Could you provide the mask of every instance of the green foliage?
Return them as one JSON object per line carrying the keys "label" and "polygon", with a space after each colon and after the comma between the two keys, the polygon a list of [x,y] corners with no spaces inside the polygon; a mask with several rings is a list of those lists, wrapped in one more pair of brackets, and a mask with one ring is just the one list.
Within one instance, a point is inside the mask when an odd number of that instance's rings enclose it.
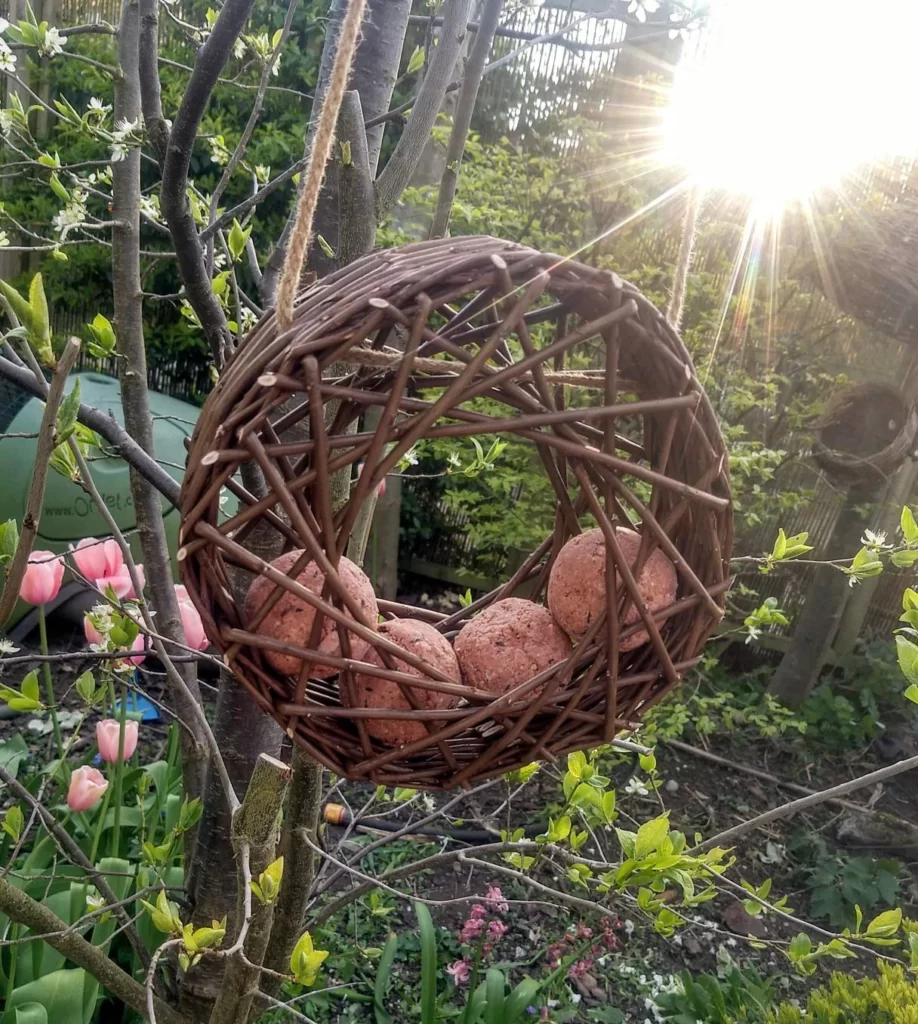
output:
{"label": "green foliage", "polygon": [[816,919],[827,920],[832,927],[858,930],[860,911],[869,914],[881,908],[893,907],[899,894],[901,865],[895,860],[850,855],[842,851],[832,851],[819,833],[801,832],[794,837],[788,846],[788,851],[795,862],[800,865],[799,874],[809,890],[811,916]]}
{"label": "green foliage", "polygon": [[769,1011],[774,1004],[773,982],[765,979],[753,970],[742,971],[734,967],[722,978],[712,975],[693,976],[688,972],[681,973],[682,991],[661,995],[656,1001],[661,1019],[677,1024],[766,1024]]}
{"label": "green foliage", "polygon": [[880,962],[878,977],[856,978],[840,973],[833,973],[828,984],[809,994],[804,1009],[784,1003],[768,1016],[766,1024],[918,1024],[918,985],[906,975],[901,965]]}

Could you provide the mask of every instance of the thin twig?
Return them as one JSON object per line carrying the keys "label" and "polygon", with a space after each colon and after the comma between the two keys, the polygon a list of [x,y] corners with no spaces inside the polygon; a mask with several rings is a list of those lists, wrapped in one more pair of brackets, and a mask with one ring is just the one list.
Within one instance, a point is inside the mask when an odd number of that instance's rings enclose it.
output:
{"label": "thin twig", "polygon": [[732,843],[745,834],[778,819],[786,817],[808,808],[868,787],[918,767],[918,756],[914,756],[831,788],[781,805],[716,835],[687,851],[689,855],[697,855],[714,847]]}
{"label": "thin twig", "polygon": [[53,452],[59,442],[56,433],[56,417],[63,399],[68,375],[76,360],[80,350],[80,340],[72,337],[68,342],[54,370],[51,381],[39,431],[39,436],[35,451],[35,461],[17,548],[9,567],[0,600],[0,627],[5,624],[16,603],[40,522],[44,499],[46,481]]}

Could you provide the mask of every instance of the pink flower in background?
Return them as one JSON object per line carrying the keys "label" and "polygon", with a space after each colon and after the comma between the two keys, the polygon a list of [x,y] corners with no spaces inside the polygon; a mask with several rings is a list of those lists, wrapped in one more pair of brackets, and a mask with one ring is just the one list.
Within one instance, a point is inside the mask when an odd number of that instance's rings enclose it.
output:
{"label": "pink flower in background", "polygon": [[30,554],[20,588],[20,598],[33,605],[43,605],[53,600],[60,590],[64,569],[64,561],[49,551],[37,550]]}
{"label": "pink flower in background", "polygon": [[99,770],[87,765],[76,769],[72,774],[67,797],[67,804],[71,811],[82,812],[91,808],[101,799],[108,787],[108,782]]}
{"label": "pink flower in background", "polygon": [[[93,538],[84,538],[71,551],[71,555],[80,573],[103,594],[109,586],[119,599],[136,599],[138,595],[134,587],[120,548],[114,538],[103,541]],[[145,578],[142,564],[137,564],[136,569],[141,588],[145,587]]]}
{"label": "pink flower in background", "polygon": [[84,615],[84,634],[89,645],[101,646],[105,646],[105,638],[92,623],[89,615]]}
{"label": "pink flower in background", "polygon": [[[138,597],[126,565],[122,565],[117,574],[96,579],[94,583],[97,589],[103,593],[110,586],[117,598],[130,600]],[[137,563],[135,566],[141,589],[145,586],[145,576],[142,563]]]}
{"label": "pink flower in background", "polygon": [[[120,722],[115,719],[105,719],[96,724],[96,738],[100,756],[105,761],[109,763],[117,763],[119,759]],[[124,760],[130,758],[136,749],[138,741],[139,724],[135,721],[129,720],[125,722],[124,741]]]}
{"label": "pink flower in background", "polygon": [[384,477],[378,486],[377,491],[377,498],[382,498],[386,491],[386,480]]}
{"label": "pink flower in background", "polygon": [[181,584],[176,584],[174,587],[176,598],[179,603],[183,602],[190,602],[191,600],[186,587]]}
{"label": "pink flower in background", "polygon": [[[204,650],[210,645],[206,635],[200,615],[190,600],[181,598],[179,594],[180,587],[176,586],[176,594],[179,599],[178,604],[187,644],[190,648],[197,650]],[[182,592],[186,589],[181,587]]]}
{"label": "pink flower in background", "polygon": [[135,638],[131,646],[131,651],[143,652],[137,656],[124,658],[118,664],[125,668],[128,664],[136,666],[142,663],[146,656],[145,636],[140,632]]}
{"label": "pink flower in background", "polygon": [[489,922],[488,929],[488,936],[494,941],[499,941],[508,930],[506,925],[501,920],[493,919]]}
{"label": "pink flower in background", "polygon": [[492,885],[487,888],[486,901],[490,908],[499,913],[507,913],[509,906],[502,893],[501,889],[496,886]]}
{"label": "pink flower in background", "polygon": [[84,538],[71,549],[71,556],[78,570],[86,579],[91,581],[118,575],[124,564],[121,550],[115,539],[100,540],[96,538]]}
{"label": "pink flower in background", "polygon": [[470,977],[470,968],[468,962],[464,959],[457,961],[446,968],[446,972],[452,977],[457,986],[468,982]]}

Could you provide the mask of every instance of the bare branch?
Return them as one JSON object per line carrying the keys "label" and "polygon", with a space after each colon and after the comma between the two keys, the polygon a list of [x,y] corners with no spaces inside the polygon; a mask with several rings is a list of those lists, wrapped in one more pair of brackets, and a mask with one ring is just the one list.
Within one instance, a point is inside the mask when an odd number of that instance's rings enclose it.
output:
{"label": "bare branch", "polygon": [[781,818],[787,817],[806,809],[855,792],[918,767],[918,756],[914,756],[823,791],[791,801],[772,809],[718,834],[686,851],[691,855],[697,855],[714,847],[732,843],[737,839],[747,833]]}
{"label": "bare branch", "polygon": [[[125,972],[101,949],[69,929],[67,923],[4,878],[0,878],[0,910],[14,920],[29,927],[34,933],[48,936],[42,940],[78,966],[83,968],[99,981],[103,987],[140,1014],[149,1018],[149,1008],[144,987]],[[188,1024],[182,1016],[150,992],[150,1003],[160,1024]]]}
{"label": "bare branch", "polygon": [[163,167],[161,190],[161,209],[172,236],[180,271],[188,300],[196,314],[208,339],[216,364],[221,367],[234,342],[224,313],[214,292],[207,272],[203,249],[186,192],[191,158],[195,140],[205,111],[222,70],[232,53],[233,47],[249,16],[255,0],[226,0],[207,40],[199,52],[170,136]]}
{"label": "bare branch", "polygon": [[446,154],[444,171],[441,179],[438,198],[430,233],[431,238],[446,236],[459,175],[459,170],[485,66],[497,26],[504,0],[486,0],[479,28],[466,63]]}
{"label": "bare branch", "polygon": [[169,141],[169,130],[163,115],[161,100],[161,88],[158,66],[159,43],[158,22],[159,0],[140,0],[140,15],[141,21],[139,45],[139,70],[142,108],[145,127],[161,164],[165,158]]}
{"label": "bare branch", "polygon": [[44,501],[45,487],[51,457],[57,443],[56,432],[56,417],[61,404],[68,375],[75,362],[80,350],[79,338],[69,340],[54,370],[42,419],[35,454],[35,461],[17,548],[9,567],[0,599],[0,627],[5,624],[19,596],[19,591],[38,530]]}
{"label": "bare branch", "polygon": [[381,218],[391,209],[411,180],[436,121],[448,86],[453,76],[474,0],[448,0],[440,38],[413,107],[411,117],[391,157],[377,179],[377,214]]}

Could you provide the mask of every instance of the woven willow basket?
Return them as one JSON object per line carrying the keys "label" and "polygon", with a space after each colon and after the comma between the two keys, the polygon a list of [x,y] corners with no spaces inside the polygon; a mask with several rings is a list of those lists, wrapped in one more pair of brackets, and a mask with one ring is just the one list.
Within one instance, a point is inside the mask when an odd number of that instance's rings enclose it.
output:
{"label": "woven willow basket", "polygon": [[[255,328],[230,363],[203,409],[192,440],[182,495],[181,576],[212,640],[260,709],[273,716],[304,749],[339,775],[386,785],[443,788],[464,785],[540,760],[601,744],[634,725],[697,661],[702,646],[722,616],[732,542],[732,513],[724,443],[711,408],[676,332],[638,291],[612,274],[489,237],[464,237],[374,253],[306,290],[298,299],[291,329],[280,331],[272,313]],[[405,653],[380,635],[348,598],[336,569],[370,495],[419,439],[486,436],[529,445],[557,495],[555,526],[505,585],[451,616],[379,600],[380,616],[424,619],[451,641],[475,613],[526,586],[530,598],[543,604],[550,568],[563,543],[590,524],[604,530],[609,607],[563,662],[499,695],[477,690],[414,659],[422,678],[400,670],[392,657]],[[246,619],[240,575],[262,574],[275,583],[269,606],[287,593],[317,609],[314,628],[295,643],[272,640]],[[387,668],[371,670],[398,684],[409,708],[355,708],[354,677],[368,666],[349,657],[349,636],[370,642]],[[678,567],[678,592],[671,606],[651,614],[634,581],[645,561],[659,549]],[[368,735],[370,718],[423,722],[421,738],[402,747],[387,746]],[[630,569],[615,538],[615,526],[637,523],[642,548]],[[341,656],[320,655],[313,646],[324,615],[337,622]],[[255,551],[306,551],[289,576],[272,568]],[[325,572],[321,597],[295,581],[308,559]],[[288,677],[271,666],[269,653],[294,656],[302,670]],[[424,690],[452,695],[450,710],[422,710]],[[239,481],[257,466],[267,492],[258,499]],[[225,490],[239,498],[239,510],[224,522],[219,503]],[[339,670],[331,678],[311,678],[309,666],[319,664]],[[642,631],[650,638],[635,650],[621,650],[624,641]],[[633,607],[641,613],[638,623],[622,624]]]}
{"label": "woven willow basket", "polygon": [[850,485],[867,484],[876,486],[885,483],[914,449],[918,422],[918,414],[899,388],[880,382],[867,382],[846,387],[832,397],[824,414],[811,425],[816,432],[815,460],[836,482]]}

